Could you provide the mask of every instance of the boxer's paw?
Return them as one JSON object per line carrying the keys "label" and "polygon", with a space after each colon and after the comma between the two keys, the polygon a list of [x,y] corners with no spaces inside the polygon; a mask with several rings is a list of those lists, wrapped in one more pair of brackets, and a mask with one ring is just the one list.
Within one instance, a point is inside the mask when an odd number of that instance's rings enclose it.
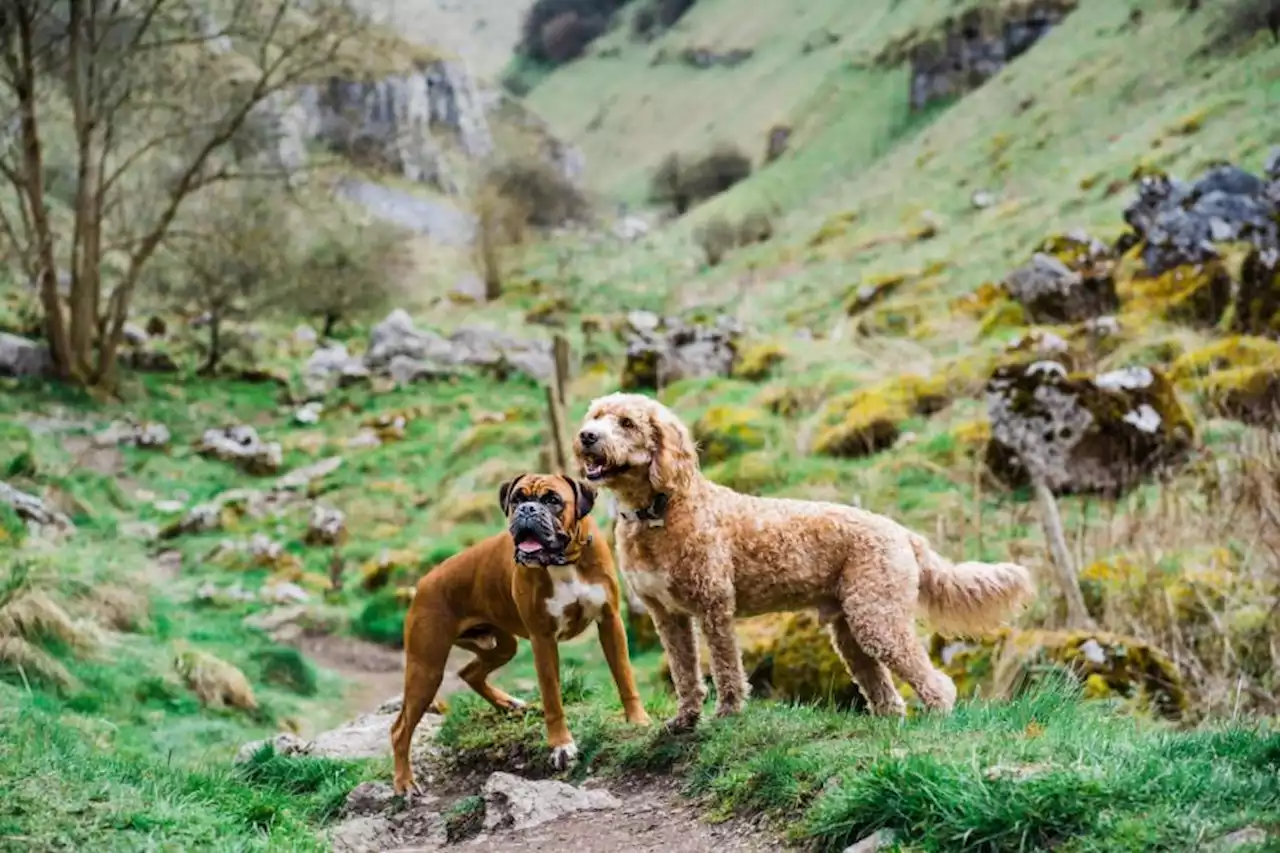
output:
{"label": "boxer's paw", "polygon": [[652,721],[645,710],[641,707],[638,707],[625,713],[625,717],[628,723],[641,726],[647,726],[651,725]]}
{"label": "boxer's paw", "polygon": [[569,743],[552,749],[550,758],[553,768],[558,771],[567,770],[572,764],[578,755],[576,744],[571,741]]}

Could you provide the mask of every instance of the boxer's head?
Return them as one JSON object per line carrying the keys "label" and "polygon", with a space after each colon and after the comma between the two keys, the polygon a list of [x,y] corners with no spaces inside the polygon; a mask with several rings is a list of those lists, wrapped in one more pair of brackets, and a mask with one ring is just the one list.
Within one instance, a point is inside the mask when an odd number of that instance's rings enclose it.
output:
{"label": "boxer's head", "polygon": [[562,565],[575,562],[582,543],[578,534],[579,525],[591,511],[595,497],[595,488],[561,475],[537,474],[523,474],[503,484],[500,489],[500,502],[508,520],[508,527],[515,546],[516,563],[539,566]]}

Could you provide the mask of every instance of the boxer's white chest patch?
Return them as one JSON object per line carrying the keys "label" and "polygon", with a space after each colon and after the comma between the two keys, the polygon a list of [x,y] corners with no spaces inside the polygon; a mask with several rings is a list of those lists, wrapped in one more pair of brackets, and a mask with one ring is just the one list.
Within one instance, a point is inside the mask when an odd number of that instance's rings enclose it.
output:
{"label": "boxer's white chest patch", "polygon": [[580,605],[583,617],[590,621],[596,621],[600,619],[607,596],[606,589],[602,585],[583,582],[571,566],[558,566],[547,568],[553,584],[552,595],[546,599],[546,606],[549,613],[558,623],[560,633],[570,627],[566,623],[566,611],[574,604]]}

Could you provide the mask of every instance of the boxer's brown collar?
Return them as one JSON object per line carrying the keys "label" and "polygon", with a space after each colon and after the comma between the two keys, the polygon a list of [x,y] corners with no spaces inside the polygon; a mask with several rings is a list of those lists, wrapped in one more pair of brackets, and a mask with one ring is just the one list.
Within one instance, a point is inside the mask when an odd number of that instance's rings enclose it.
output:
{"label": "boxer's brown collar", "polygon": [[665,525],[665,516],[669,501],[669,496],[664,493],[656,493],[650,505],[638,510],[627,510],[619,509],[619,516],[625,520],[641,522],[645,522],[650,527],[661,527]]}

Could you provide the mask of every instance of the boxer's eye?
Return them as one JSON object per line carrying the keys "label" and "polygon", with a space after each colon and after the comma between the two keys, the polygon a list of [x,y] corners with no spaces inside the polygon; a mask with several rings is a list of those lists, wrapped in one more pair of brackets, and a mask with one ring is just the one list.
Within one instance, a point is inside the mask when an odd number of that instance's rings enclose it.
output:
{"label": "boxer's eye", "polygon": [[623,418],[619,419],[619,423],[622,428],[629,430],[634,428],[635,426],[634,422],[629,418]]}
{"label": "boxer's eye", "polygon": [[562,503],[561,499],[556,493],[548,493],[543,498],[543,502],[549,505],[554,506],[558,505]]}

